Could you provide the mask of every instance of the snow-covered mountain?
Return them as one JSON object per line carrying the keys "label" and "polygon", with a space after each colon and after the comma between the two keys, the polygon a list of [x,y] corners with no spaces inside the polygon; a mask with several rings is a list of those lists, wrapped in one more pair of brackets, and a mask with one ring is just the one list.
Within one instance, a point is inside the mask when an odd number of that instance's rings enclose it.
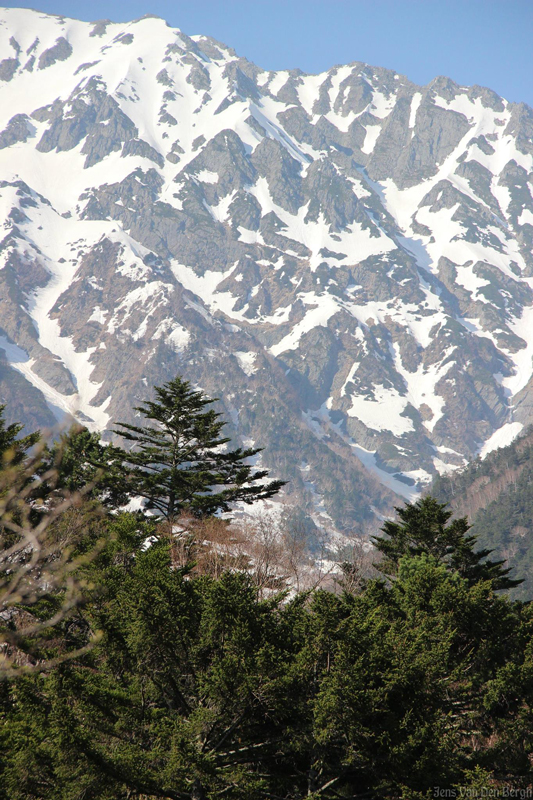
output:
{"label": "snow-covered mountain", "polygon": [[436,472],[454,468],[516,435],[533,418],[533,111],[525,105],[508,103],[487,88],[459,86],[442,77],[421,88],[395,72],[355,62],[318,75],[264,71],[210,38],[184,35],[153,16],[125,24],[86,23],[26,10],[0,11],[0,205],[3,228],[0,256],[0,398],[8,402],[10,415],[33,426],[50,424],[67,410],[96,430],[132,417],[131,406],[177,372],[216,397],[237,441],[265,446],[263,463],[289,482],[288,495],[314,515],[347,531],[369,531],[399,497],[410,497]]}

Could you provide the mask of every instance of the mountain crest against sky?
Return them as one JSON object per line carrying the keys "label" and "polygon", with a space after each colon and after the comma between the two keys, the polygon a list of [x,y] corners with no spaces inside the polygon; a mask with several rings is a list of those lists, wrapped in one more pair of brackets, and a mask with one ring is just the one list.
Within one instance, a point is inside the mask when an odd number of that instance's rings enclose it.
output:
{"label": "mountain crest against sky", "polygon": [[263,464],[291,483],[286,491],[318,521],[351,531],[374,529],[399,495],[410,498],[437,472],[458,467],[478,453],[508,441],[533,419],[533,111],[526,105],[508,103],[487,88],[459,86],[441,76],[422,88],[392,71],[357,62],[317,75],[264,71],[211,38],[187,36],[153,16],[125,24],[86,23],[26,10],[2,9],[0,15],[0,202],[3,230],[0,251],[0,391],[12,415],[31,426],[49,424],[66,410],[96,430],[128,416],[134,399],[179,373],[219,401],[236,441],[264,446]]}

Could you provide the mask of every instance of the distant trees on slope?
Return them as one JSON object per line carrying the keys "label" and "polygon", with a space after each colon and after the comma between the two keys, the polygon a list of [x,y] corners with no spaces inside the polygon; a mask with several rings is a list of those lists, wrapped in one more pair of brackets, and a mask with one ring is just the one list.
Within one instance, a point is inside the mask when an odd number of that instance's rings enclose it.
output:
{"label": "distant trees on slope", "polygon": [[477,459],[462,470],[438,477],[434,481],[430,491],[440,502],[449,503],[454,514],[460,516],[467,514],[471,525],[470,534],[476,536],[479,547],[490,549],[501,559],[505,559],[512,565],[514,574],[525,580],[510,592],[513,599],[530,600],[533,596],[533,429],[529,428],[510,445],[488,454],[483,460]]}

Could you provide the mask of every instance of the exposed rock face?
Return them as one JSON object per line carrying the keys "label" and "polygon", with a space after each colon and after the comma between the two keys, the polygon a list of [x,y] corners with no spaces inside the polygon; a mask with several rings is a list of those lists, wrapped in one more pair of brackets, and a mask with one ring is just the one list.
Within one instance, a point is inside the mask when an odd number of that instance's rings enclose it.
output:
{"label": "exposed rock face", "polygon": [[63,61],[67,59],[71,56],[73,51],[71,46],[65,37],[59,37],[54,45],[41,53],[38,62],[38,69],[45,69],[55,64],[59,61]]}
{"label": "exposed rock face", "polygon": [[394,72],[356,63],[313,76],[298,71],[267,73],[212,39],[186,36],[153,17],[126,24],[76,22],[25,10],[3,10],[0,43],[6,57],[0,64],[0,194],[4,229],[0,249],[0,381],[0,401],[8,399],[12,416],[34,425],[49,425],[53,415],[72,414],[102,431],[115,421],[131,419],[131,407],[158,384],[180,373],[219,401],[235,440],[266,446],[261,458],[275,475],[290,480],[287,495],[320,521],[350,533],[374,530],[399,496],[412,497],[436,472],[458,467],[492,441],[504,441],[533,420],[533,112],[527,106],[510,104],[483,87],[461,87],[442,77],[421,88]]}

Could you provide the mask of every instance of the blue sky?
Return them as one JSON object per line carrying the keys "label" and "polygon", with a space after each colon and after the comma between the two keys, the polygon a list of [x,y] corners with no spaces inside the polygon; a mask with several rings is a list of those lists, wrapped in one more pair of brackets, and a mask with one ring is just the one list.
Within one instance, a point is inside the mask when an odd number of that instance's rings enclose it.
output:
{"label": "blue sky", "polygon": [[90,0],[36,0],[32,3],[7,2],[8,7],[35,7],[42,11],[91,20],[102,18],[124,21],[150,13],[162,17],[188,34],[207,34],[231,46],[240,54],[266,69],[300,68],[307,72],[319,72],[336,64],[360,61],[397,70],[416,83],[425,84],[438,75],[446,75],[461,84],[479,84],[491,87],[509,100],[526,102],[533,107],[533,0],[172,0]]}

